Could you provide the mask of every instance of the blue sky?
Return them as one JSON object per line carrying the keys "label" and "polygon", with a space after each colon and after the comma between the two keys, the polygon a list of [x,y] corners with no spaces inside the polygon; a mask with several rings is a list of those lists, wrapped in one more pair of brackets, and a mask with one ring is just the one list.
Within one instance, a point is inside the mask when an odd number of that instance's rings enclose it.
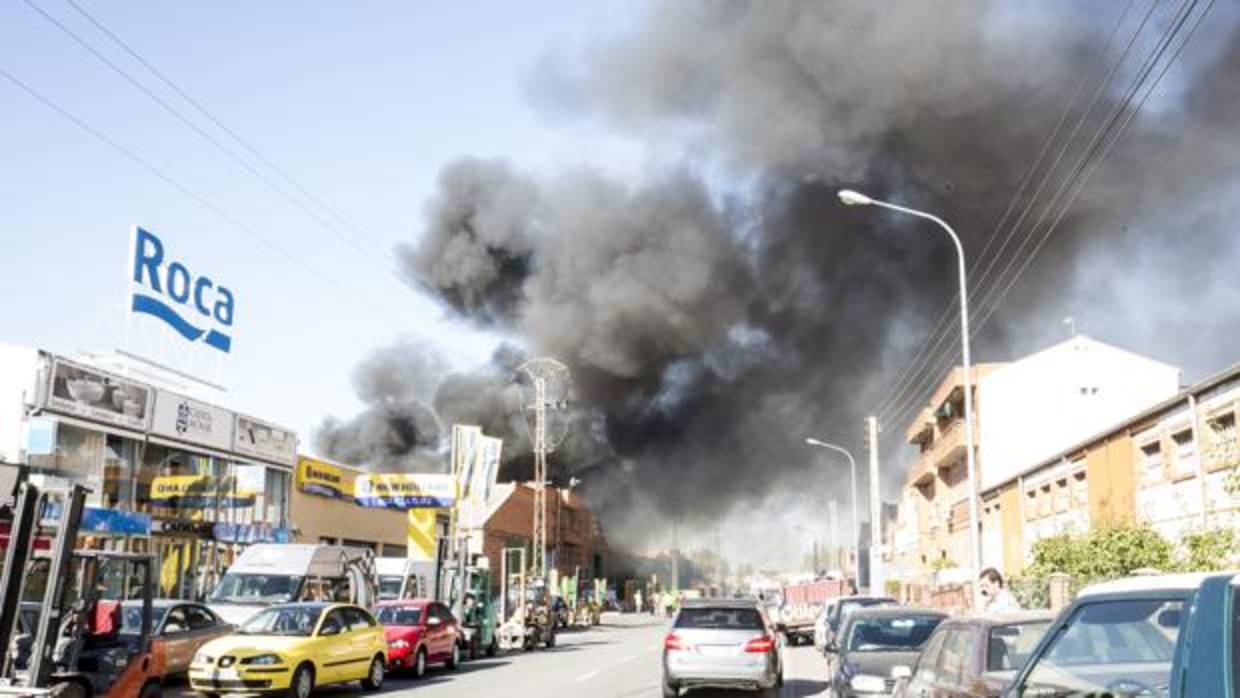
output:
{"label": "blue sky", "polygon": [[[135,224],[154,230],[191,269],[231,287],[238,299],[233,353],[219,375],[228,393],[207,396],[228,406],[292,426],[305,438],[324,414],[349,415],[358,407],[348,380],[353,367],[368,351],[400,335],[417,335],[464,364],[486,357],[493,339],[444,320],[444,313],[218,151],[22,1],[0,4],[0,68],[29,85],[281,248],[277,253],[107,146],[0,77],[0,129],[3,271],[0,276],[1,341],[35,345],[60,352],[109,351],[123,341],[121,317],[129,229]],[[637,12],[634,2],[524,3],[372,2],[150,3],[77,0],[81,6],[363,234],[376,255],[389,255],[394,242],[414,239],[420,229],[422,208],[442,164],[459,155],[500,156],[537,173],[581,163],[623,175],[640,167],[639,148],[587,123],[549,122],[526,102],[520,81],[548,46],[578,45],[610,32]],[[245,153],[62,0],[31,0],[237,153]],[[165,357],[171,364],[203,368],[194,356]]]}

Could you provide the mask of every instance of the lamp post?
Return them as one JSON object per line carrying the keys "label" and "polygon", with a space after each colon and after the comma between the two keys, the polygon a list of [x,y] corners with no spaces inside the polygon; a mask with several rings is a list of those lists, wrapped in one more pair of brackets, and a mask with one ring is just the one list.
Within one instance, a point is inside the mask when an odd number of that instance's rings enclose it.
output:
{"label": "lamp post", "polygon": [[942,219],[932,214],[875,199],[855,191],[845,189],[838,192],[839,199],[846,205],[872,205],[934,222],[950,237],[956,249],[958,266],[962,353],[967,475],[969,494],[969,542],[972,561],[972,575],[975,580],[981,569],[981,557],[977,501],[977,480],[974,443],[971,367],[965,256],[962,244],[956,232]]}
{"label": "lamp post", "polygon": [[859,577],[860,553],[860,537],[857,500],[857,479],[855,459],[849,450],[840,446],[813,438],[806,438],[806,444],[832,450],[845,456],[850,463],[851,483],[852,530],[853,536],[853,550],[855,558],[855,568],[854,572],[859,587],[860,581]]}

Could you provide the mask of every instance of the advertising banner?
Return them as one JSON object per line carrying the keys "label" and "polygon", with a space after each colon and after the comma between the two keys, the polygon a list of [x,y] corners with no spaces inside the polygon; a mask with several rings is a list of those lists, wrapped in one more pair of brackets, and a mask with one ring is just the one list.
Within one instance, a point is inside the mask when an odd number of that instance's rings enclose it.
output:
{"label": "advertising banner", "polygon": [[49,410],[140,431],[146,429],[153,395],[150,387],[91,368],[55,357],[52,363],[49,388],[46,392],[44,407]]}
{"label": "advertising banner", "polygon": [[453,507],[455,500],[454,478],[447,474],[428,474],[387,473],[383,474],[360,474],[355,478],[354,499],[360,505],[368,507],[407,509],[418,508],[442,508]]}
{"label": "advertising banner", "polygon": [[408,556],[412,559],[423,561],[435,561],[437,552],[437,510],[432,508],[417,508],[408,510],[407,542]]}
{"label": "advertising banner", "polygon": [[213,532],[215,540],[220,542],[239,543],[290,543],[292,538],[289,528],[273,526],[266,524],[237,524],[220,522],[214,525]]}
{"label": "advertising banner", "polygon": [[296,486],[304,492],[321,496],[348,500],[353,498],[356,476],[353,471],[336,465],[308,457],[303,456],[298,459],[296,475]]}
{"label": "advertising banner", "polygon": [[166,437],[223,451],[230,451],[233,446],[234,415],[227,410],[174,393],[157,390],[150,432]]}
{"label": "advertising banner", "polygon": [[469,489],[469,502],[468,507],[469,515],[466,519],[467,525],[474,529],[484,527],[488,510],[487,504],[497,481],[503,443],[502,439],[482,436],[477,449],[477,463],[474,470],[474,477]]}
{"label": "advertising banner", "polygon": [[233,452],[292,467],[296,464],[296,438],[293,432],[243,415],[237,415],[234,435]]}
{"label": "advertising banner", "polygon": [[206,475],[174,475],[157,477],[151,482],[150,497],[152,506],[200,509],[209,509],[217,506],[232,507],[241,507],[252,506],[255,502],[258,492],[252,487],[239,487],[236,479],[231,477],[219,478]]}
{"label": "advertising banner", "polygon": [[203,344],[225,354],[231,351],[236,298],[232,291],[209,276],[193,273],[190,266],[172,252],[157,234],[137,226],[131,239],[130,292],[130,309],[133,314],[155,318],[187,342]]}
{"label": "advertising banner", "polygon": [[87,507],[83,512],[79,532],[84,535],[149,536],[151,532],[152,521],[150,515],[144,513],[119,511],[115,510]]}
{"label": "advertising banner", "polygon": [[477,454],[479,442],[483,438],[481,427],[454,424],[452,434],[452,451],[451,455],[452,473],[457,476],[457,481],[460,487],[457,493],[462,500],[467,501],[469,497],[469,488],[472,483],[477,461]]}

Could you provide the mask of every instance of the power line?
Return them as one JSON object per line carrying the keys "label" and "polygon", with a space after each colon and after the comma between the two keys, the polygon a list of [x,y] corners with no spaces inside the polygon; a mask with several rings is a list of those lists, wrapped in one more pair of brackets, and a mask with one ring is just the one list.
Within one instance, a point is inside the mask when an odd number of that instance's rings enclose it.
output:
{"label": "power line", "polygon": [[390,263],[378,257],[338,229],[334,224],[293,196],[285,189],[198,125],[144,84],[98,50],[89,42],[31,0],[22,0],[25,4],[72,39],[77,44],[195,133],[228,158],[243,168],[289,202],[312,218],[335,236],[381,267],[404,287],[409,288],[397,270]]}
{"label": "power line", "polygon": [[345,294],[352,296],[364,308],[382,318],[364,297],[284,249],[256,229],[236,218],[212,202],[164,172],[149,161],[130,150],[115,140],[1,67],[0,75],[19,89],[148,172],[205,208],[303,270]]}

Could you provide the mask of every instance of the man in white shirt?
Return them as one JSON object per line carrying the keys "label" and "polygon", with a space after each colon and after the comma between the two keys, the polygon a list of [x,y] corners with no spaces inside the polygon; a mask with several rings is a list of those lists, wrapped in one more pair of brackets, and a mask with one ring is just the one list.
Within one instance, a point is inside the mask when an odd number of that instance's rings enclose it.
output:
{"label": "man in white shirt", "polygon": [[1022,610],[1019,603],[1011,593],[1006,589],[1002,575],[994,568],[986,568],[979,576],[979,591],[985,601],[982,609],[983,613],[1009,613]]}

